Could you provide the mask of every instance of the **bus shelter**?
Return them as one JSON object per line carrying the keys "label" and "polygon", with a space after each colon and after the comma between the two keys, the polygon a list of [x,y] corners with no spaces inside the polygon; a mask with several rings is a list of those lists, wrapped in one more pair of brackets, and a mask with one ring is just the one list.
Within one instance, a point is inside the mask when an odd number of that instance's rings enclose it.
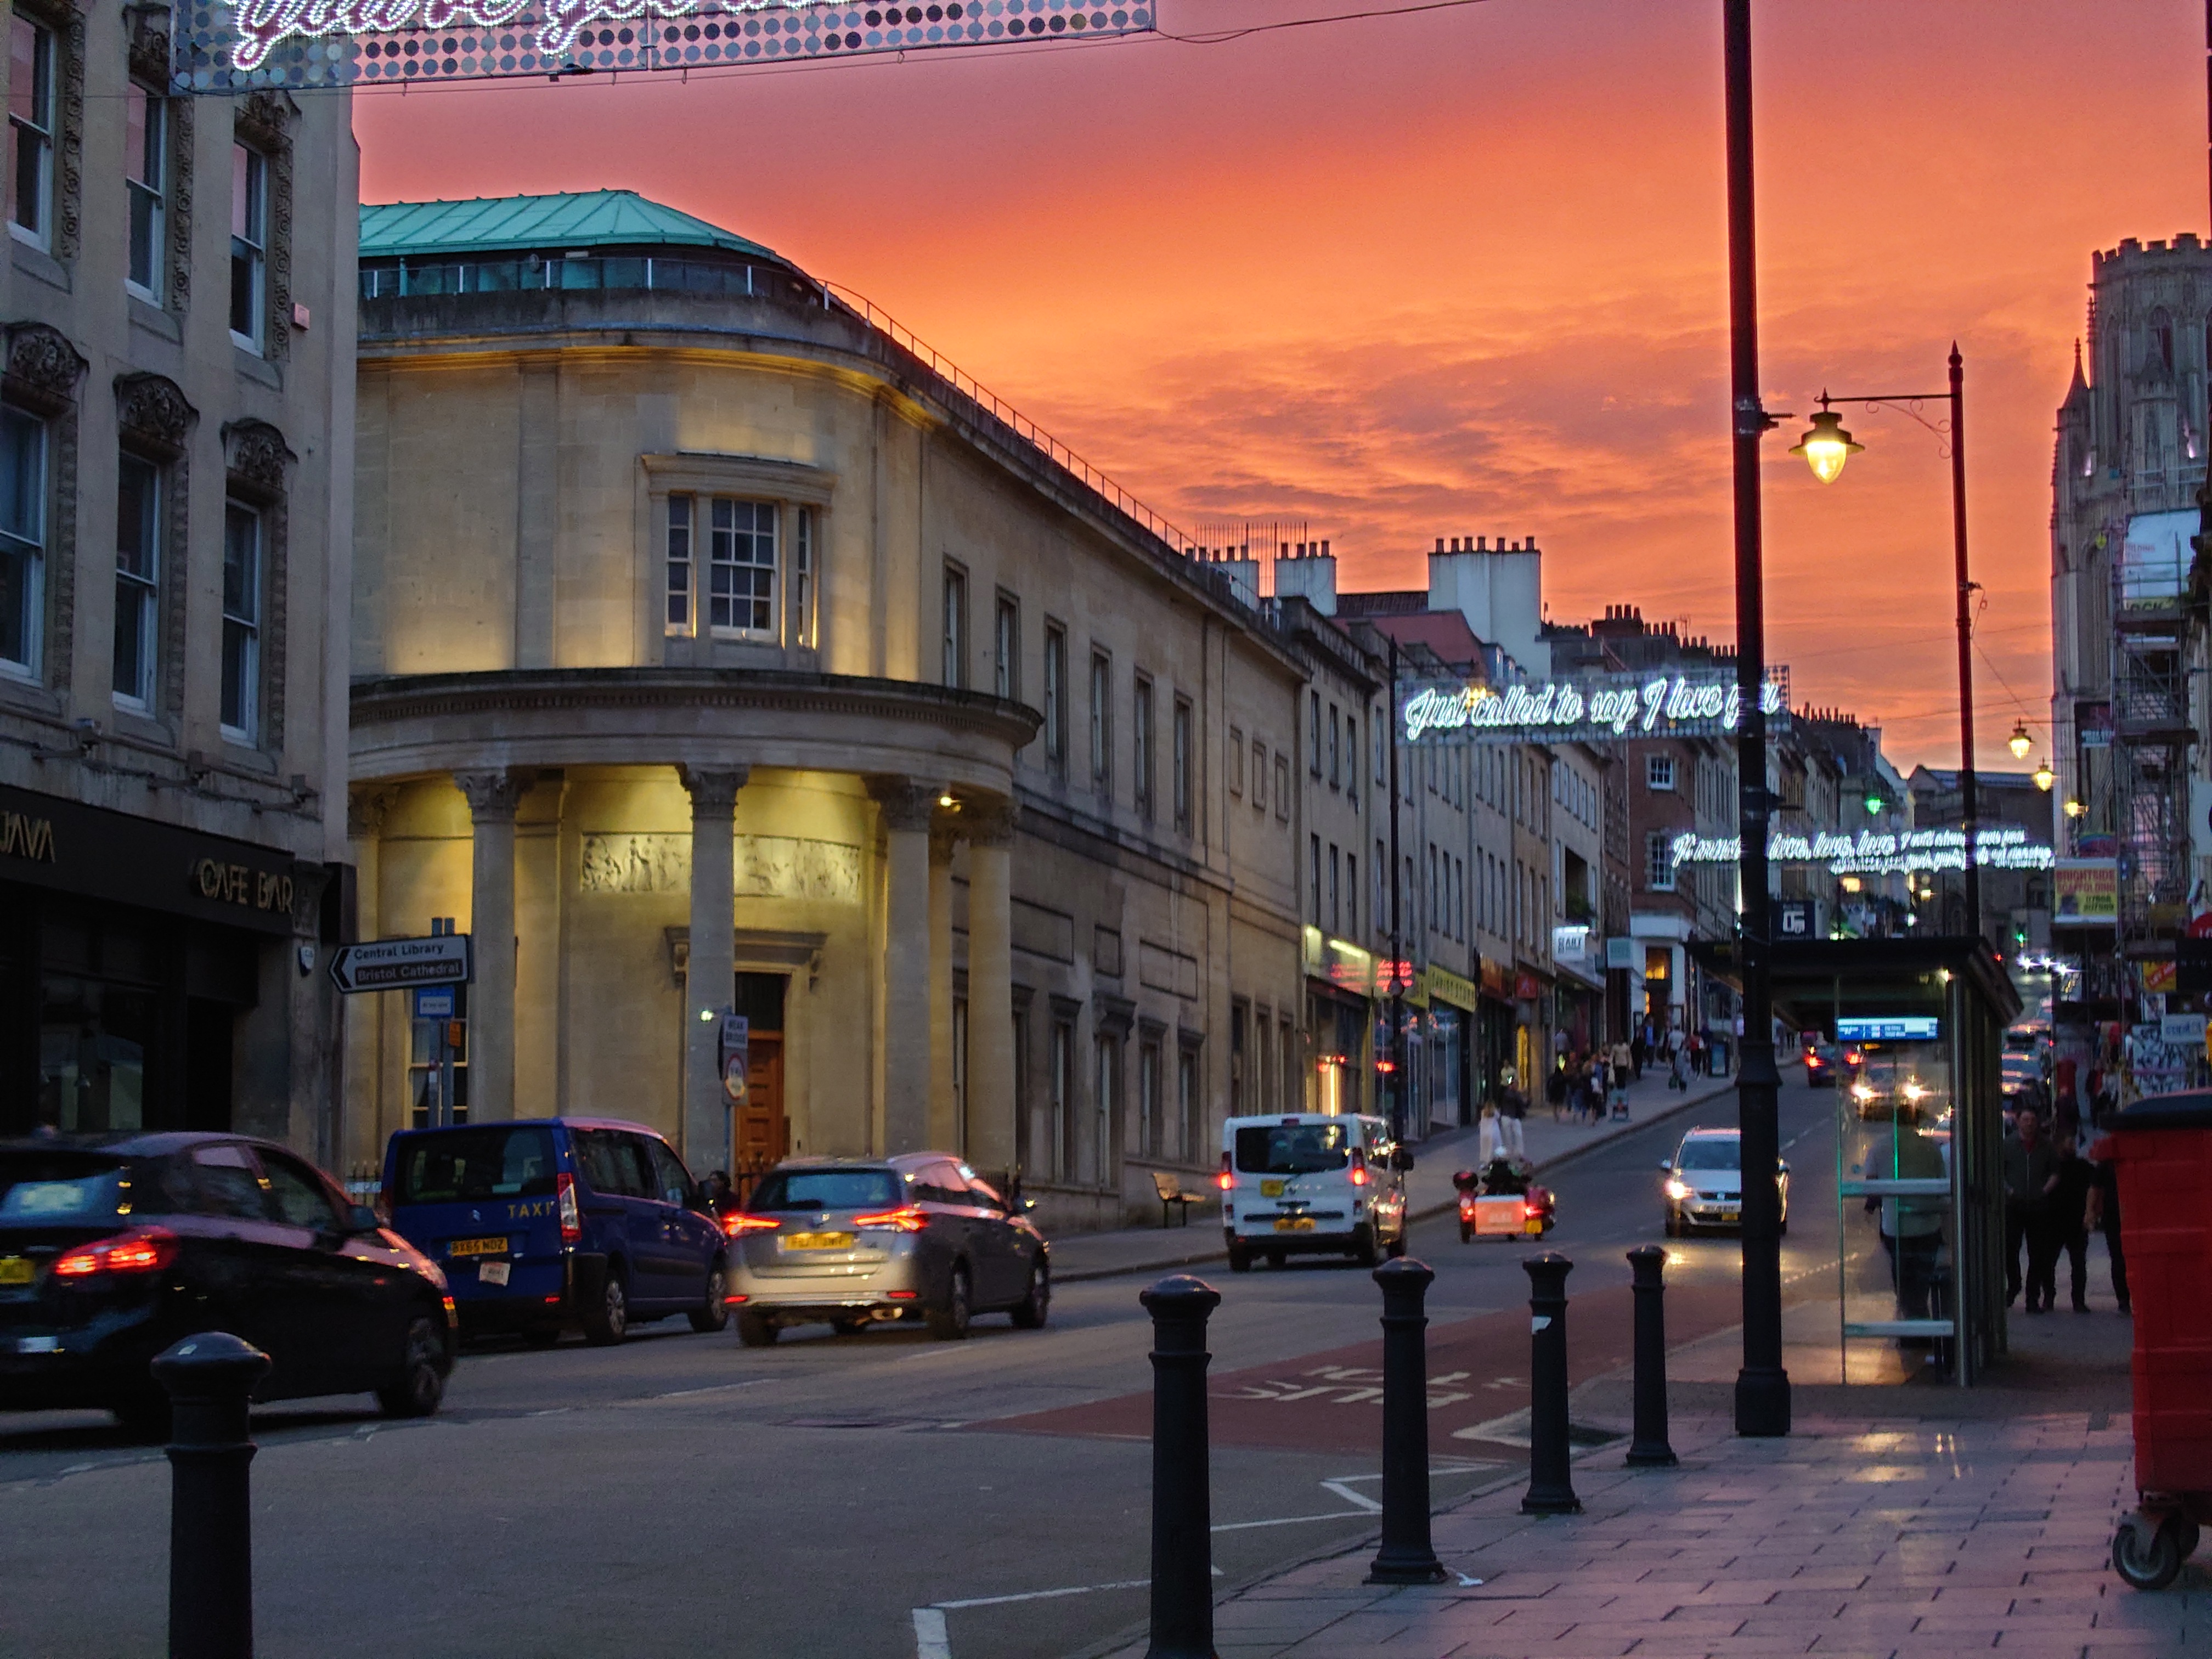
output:
{"label": "bus shelter", "polygon": [[2021,1012],[2019,996],[1986,944],[1967,937],[1778,941],[1771,951],[1773,1007],[1782,1024],[1836,1044],[1833,1151],[1838,1204],[1838,1272],[1843,1376],[1848,1378],[1891,1368],[1869,1364],[1863,1344],[1893,1344],[1909,1367],[1929,1369],[1967,1386],[2006,1351],[2001,1060],[2002,1030]]}

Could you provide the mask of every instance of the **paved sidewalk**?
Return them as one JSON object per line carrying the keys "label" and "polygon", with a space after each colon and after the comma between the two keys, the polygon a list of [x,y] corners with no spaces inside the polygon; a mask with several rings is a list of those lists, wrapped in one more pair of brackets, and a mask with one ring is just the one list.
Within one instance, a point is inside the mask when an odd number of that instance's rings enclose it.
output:
{"label": "paved sidewalk", "polygon": [[[1216,1201],[1193,1206],[1188,1225],[1152,1226],[1060,1237],[1052,1240],[1054,1279],[1063,1283],[1188,1266],[1225,1259]],[[1692,1079],[1686,1093],[1668,1090],[1662,1072],[1652,1067],[1630,1091],[1631,1119],[1625,1122],[1555,1121],[1548,1106],[1535,1106],[1524,1122],[1525,1152],[1540,1170],[1549,1169],[1656,1121],[1733,1094],[1735,1079]],[[1411,1216],[1415,1220],[1451,1212],[1456,1202],[1450,1176],[1475,1162],[1480,1129],[1470,1126],[1438,1133],[1413,1146],[1417,1164],[1407,1182]]]}
{"label": "paved sidewalk", "polygon": [[[2145,1595],[2125,1588],[2106,1559],[2115,1517],[2134,1502],[2129,1418],[2099,1409],[1991,1421],[1802,1420],[1786,1440],[1736,1440],[1723,1417],[1676,1419],[1672,1437],[1683,1465],[1671,1471],[1626,1471],[1615,1445],[1579,1462],[1574,1477],[1583,1514],[1538,1519],[1517,1512],[1525,1473],[1434,1520],[1434,1544],[1453,1578],[1437,1588],[1388,1589],[1362,1584],[1375,1540],[1253,1585],[1217,1607],[1217,1650],[1222,1659],[1536,1659],[1620,1655],[1946,1656],[1966,1652],[2155,1659],[2212,1651],[2212,1574],[2201,1557],[2169,1592]],[[1142,1641],[1100,1650],[1127,1659],[1143,1654]]]}

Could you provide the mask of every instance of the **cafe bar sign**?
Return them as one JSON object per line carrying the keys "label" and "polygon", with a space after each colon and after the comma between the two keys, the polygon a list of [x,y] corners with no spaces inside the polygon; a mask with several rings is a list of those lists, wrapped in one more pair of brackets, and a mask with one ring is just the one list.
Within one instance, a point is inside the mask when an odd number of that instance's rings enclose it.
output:
{"label": "cafe bar sign", "polygon": [[[1411,688],[1399,701],[1401,734],[1408,744],[1448,741],[1501,744],[1615,740],[1629,738],[1687,738],[1734,736],[1741,715],[1741,690],[1732,673],[1662,675],[1618,674],[1496,686],[1474,682],[1425,682]],[[1761,706],[1771,730],[1786,720],[1789,698],[1787,669],[1771,670],[1762,688]]]}
{"label": "cafe bar sign", "polygon": [[1049,42],[1148,33],[1155,25],[1153,3],[1087,4],[1079,0],[936,0],[924,4],[826,3],[824,0],[185,0],[174,51],[172,83],[178,92],[233,94],[265,88],[305,88],[728,67],[945,48]]}

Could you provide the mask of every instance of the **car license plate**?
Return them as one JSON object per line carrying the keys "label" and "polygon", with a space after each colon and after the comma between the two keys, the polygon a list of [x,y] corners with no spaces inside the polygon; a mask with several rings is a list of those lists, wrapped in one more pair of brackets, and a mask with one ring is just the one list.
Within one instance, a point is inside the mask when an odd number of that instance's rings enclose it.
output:
{"label": "car license plate", "polygon": [[477,1273],[480,1282],[489,1285],[504,1286],[509,1283],[512,1265],[505,1260],[483,1260],[477,1264]]}
{"label": "car license plate", "polygon": [[1316,1224],[1313,1218],[1305,1216],[1279,1217],[1273,1223],[1274,1230],[1279,1232],[1314,1231]]}
{"label": "car license plate", "polygon": [[27,1256],[0,1257],[0,1285],[21,1285],[31,1284],[34,1277],[34,1266]]}
{"label": "car license plate", "polygon": [[856,1234],[848,1231],[831,1232],[800,1232],[784,1236],[780,1239],[781,1247],[787,1250],[819,1250],[848,1249],[853,1248],[856,1240]]}
{"label": "car license plate", "polygon": [[449,1246],[449,1256],[455,1257],[492,1255],[505,1255],[508,1251],[508,1240],[504,1237],[495,1237],[455,1240]]}
{"label": "car license plate", "polygon": [[1723,1219],[1734,1220],[1740,1218],[1740,1208],[1735,1206],[1724,1205],[1717,1207],[1717,1213]]}
{"label": "car license plate", "polygon": [[1285,1190],[1285,1183],[1283,1180],[1263,1180],[1261,1184],[1261,1195],[1269,1198],[1279,1198]]}

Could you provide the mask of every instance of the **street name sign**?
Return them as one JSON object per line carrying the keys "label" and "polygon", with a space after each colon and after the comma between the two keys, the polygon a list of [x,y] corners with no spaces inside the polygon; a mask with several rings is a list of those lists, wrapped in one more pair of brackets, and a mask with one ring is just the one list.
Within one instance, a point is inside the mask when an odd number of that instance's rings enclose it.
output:
{"label": "street name sign", "polygon": [[470,935],[454,933],[423,938],[392,939],[342,945],[332,955],[328,969],[340,992],[353,994],[466,982],[472,979],[472,956]]}

